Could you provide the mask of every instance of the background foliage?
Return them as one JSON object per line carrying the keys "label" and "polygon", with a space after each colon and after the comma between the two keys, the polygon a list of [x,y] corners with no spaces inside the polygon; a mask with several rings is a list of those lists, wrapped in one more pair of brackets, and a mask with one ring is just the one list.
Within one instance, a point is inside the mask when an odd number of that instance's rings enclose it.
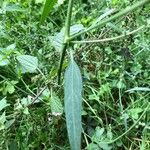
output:
{"label": "background foliage", "polygon": [[[59,1],[54,7],[49,16],[44,23],[40,26],[40,19],[44,2],[43,0],[5,0],[0,2],[0,98],[0,149],[43,149],[54,150],[63,149],[65,150],[70,149],[67,136],[65,120],[63,110],[63,99],[64,99],[62,87],[57,85],[57,74],[60,51],[53,48],[54,44],[53,40],[57,34],[63,29],[67,11],[67,1]],[[76,40],[91,39],[99,39],[118,36],[126,31],[131,31],[143,25],[147,26],[137,33],[115,41],[92,44],[71,44],[75,54],[75,59],[80,68],[82,74],[84,89],[83,98],[82,125],[83,129],[82,138],[82,149],[94,150],[105,149],[103,150],[116,149],[133,149],[148,150],[150,147],[150,121],[149,114],[150,110],[149,106],[150,62],[150,32],[149,28],[150,24],[150,4],[148,4],[113,22],[109,22],[106,26],[80,37]],[[72,25],[81,24],[85,28],[95,23],[102,18],[102,15],[114,8],[116,12],[137,1],[123,0],[100,1],[96,0],[76,0],[73,9]],[[111,144],[106,143],[116,138],[126,132],[128,133]],[[68,64],[67,59],[63,66],[63,72]],[[133,129],[129,130],[132,125]]]}

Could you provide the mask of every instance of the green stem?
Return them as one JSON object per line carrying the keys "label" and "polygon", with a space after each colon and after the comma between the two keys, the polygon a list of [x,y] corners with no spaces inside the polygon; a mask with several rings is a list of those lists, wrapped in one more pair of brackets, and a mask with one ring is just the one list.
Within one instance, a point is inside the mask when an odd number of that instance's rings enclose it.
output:
{"label": "green stem", "polygon": [[65,32],[64,39],[64,43],[61,50],[62,52],[59,65],[58,74],[58,84],[60,84],[61,74],[63,64],[66,52],[67,45],[70,34],[70,30],[71,20],[72,10],[73,4],[73,0],[69,0],[68,8],[66,21],[65,26]]}
{"label": "green stem", "polygon": [[128,36],[132,34],[134,34],[144,28],[146,26],[143,26],[139,27],[140,28],[134,30],[130,32],[125,33],[119,36],[115,37],[102,39],[90,40],[76,41],[71,41],[71,43],[78,44],[90,43],[94,43],[107,42],[115,40]]}
{"label": "green stem", "polygon": [[101,125],[102,126],[104,126],[103,123],[102,119],[97,115],[95,111],[88,102],[84,99],[82,100],[87,104],[91,111],[96,117]]}
{"label": "green stem", "polygon": [[66,52],[67,44],[64,44],[62,48],[62,52],[59,65],[58,74],[58,85],[60,85],[61,75],[62,68],[65,56]]}
{"label": "green stem", "polygon": [[64,41],[65,39],[64,43],[66,43],[68,38],[69,38],[70,34],[70,30],[71,20],[72,11],[73,3],[74,0],[69,0],[68,8],[66,21],[65,26],[65,36]]}
{"label": "green stem", "polygon": [[68,39],[70,41],[79,36],[92,30],[102,26],[109,22],[114,20],[122,16],[131,12],[137,8],[149,2],[150,2],[150,0],[142,0],[136,3],[131,6],[129,6],[118,13],[109,18],[105,19],[99,23],[93,26],[92,26],[81,32],[79,32],[79,33],[72,36]]}
{"label": "green stem", "polygon": [[23,83],[26,88],[32,95],[36,96],[37,95],[33,92],[32,91],[29,87],[24,81],[21,77],[22,84]]}

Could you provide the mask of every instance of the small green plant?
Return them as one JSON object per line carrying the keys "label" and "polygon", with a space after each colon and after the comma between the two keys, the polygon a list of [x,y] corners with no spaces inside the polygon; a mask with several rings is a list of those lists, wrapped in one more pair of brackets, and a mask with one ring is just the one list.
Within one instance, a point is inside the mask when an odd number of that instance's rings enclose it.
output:
{"label": "small green plant", "polygon": [[[82,149],[89,150],[116,150],[120,149],[131,150],[137,149],[144,150],[150,150],[150,137],[149,132],[150,126],[150,116],[149,118],[150,106],[149,102],[150,90],[149,85],[150,79],[149,75],[150,71],[150,53],[149,49],[150,45],[150,26],[149,11],[150,1],[114,0],[103,0],[101,1],[93,0],[26,0],[22,1],[18,0],[4,0],[0,2],[0,136],[0,149],[17,150],[32,149],[59,150],[78,150]],[[42,4],[45,7],[41,9]]]}
{"label": "small green plant", "polygon": [[[80,44],[89,43],[98,43],[104,41],[109,41],[121,38],[131,34],[135,33],[143,28],[144,26],[141,27],[129,33],[126,33],[118,37],[108,38],[109,39],[95,40],[91,40],[75,41],[76,38],[85,34],[92,30],[94,30],[100,27],[104,26],[109,22],[114,20],[133,11],[139,7],[146,4],[146,3],[150,2],[150,0],[143,0],[138,2],[107,18],[102,20],[100,18],[97,22],[86,29],[81,25],[80,25],[80,29],[77,25],[71,26],[71,21],[73,4],[74,0],[69,0],[68,4],[68,8],[65,26],[63,30],[54,37],[53,41],[53,45],[56,49],[60,49],[61,53],[60,64],[58,71],[58,84],[62,83],[61,82],[61,74],[62,68],[66,53],[66,50],[70,51],[72,44],[76,43]],[[79,150],[81,145],[81,112],[82,106],[81,108],[82,100],[81,94],[82,92],[82,83],[81,74],[78,66],[74,60],[72,54],[70,60],[72,61],[68,64],[71,64],[66,68],[64,83],[65,81],[65,92],[64,90],[65,98],[65,107],[66,121],[68,133],[70,144],[72,150]],[[126,128],[126,132],[125,132],[121,135],[115,139],[110,139],[110,141],[106,143],[102,143],[101,142],[100,147],[104,149],[110,149],[107,143],[109,144],[115,142],[131,130],[145,113],[149,107],[150,106],[148,106],[143,113],[135,123],[127,130],[127,126]],[[47,0],[45,4],[45,5],[41,19],[41,23],[42,23],[48,14],[48,13],[52,8],[52,6],[58,1],[52,0],[54,1]],[[121,111],[123,111],[121,99],[120,97],[120,103]],[[110,14],[108,12],[104,17]],[[136,118],[138,118],[137,114],[136,113]],[[119,85],[121,84],[117,85],[121,88]]]}

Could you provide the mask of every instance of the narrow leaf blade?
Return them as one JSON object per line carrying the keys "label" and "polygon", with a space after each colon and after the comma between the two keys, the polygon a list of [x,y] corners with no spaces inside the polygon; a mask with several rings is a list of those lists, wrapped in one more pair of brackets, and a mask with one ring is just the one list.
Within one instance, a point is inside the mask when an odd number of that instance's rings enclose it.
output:
{"label": "narrow leaf blade", "polygon": [[126,91],[127,92],[132,92],[139,91],[146,92],[150,92],[150,88],[146,87],[136,87],[132,88]]}
{"label": "narrow leaf blade", "polygon": [[72,60],[65,73],[65,83],[64,87],[65,93],[65,110],[67,127],[68,135],[70,143],[71,149],[74,150],[80,150],[81,142],[81,121],[82,97],[81,92],[82,94],[82,80],[80,71],[77,65],[74,60]]}
{"label": "narrow leaf blade", "polygon": [[43,11],[41,16],[40,23],[41,24],[44,22],[49,13],[52,9],[55,4],[56,4],[57,0],[46,0]]}

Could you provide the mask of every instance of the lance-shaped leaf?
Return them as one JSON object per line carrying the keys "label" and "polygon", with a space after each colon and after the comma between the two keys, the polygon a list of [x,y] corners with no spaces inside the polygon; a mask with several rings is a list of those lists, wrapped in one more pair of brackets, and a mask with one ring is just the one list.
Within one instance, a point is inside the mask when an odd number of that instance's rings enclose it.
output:
{"label": "lance-shaped leaf", "polygon": [[74,60],[72,59],[70,64],[67,69],[65,73],[65,82],[64,86],[65,98],[65,111],[67,127],[68,135],[70,143],[71,149],[72,150],[80,150],[81,148],[81,118],[82,100],[82,81],[81,74],[79,68]]}
{"label": "lance-shaped leaf", "polygon": [[55,4],[56,4],[57,0],[46,0],[43,11],[41,16],[40,23],[40,24],[43,23],[46,18],[51,10]]}

